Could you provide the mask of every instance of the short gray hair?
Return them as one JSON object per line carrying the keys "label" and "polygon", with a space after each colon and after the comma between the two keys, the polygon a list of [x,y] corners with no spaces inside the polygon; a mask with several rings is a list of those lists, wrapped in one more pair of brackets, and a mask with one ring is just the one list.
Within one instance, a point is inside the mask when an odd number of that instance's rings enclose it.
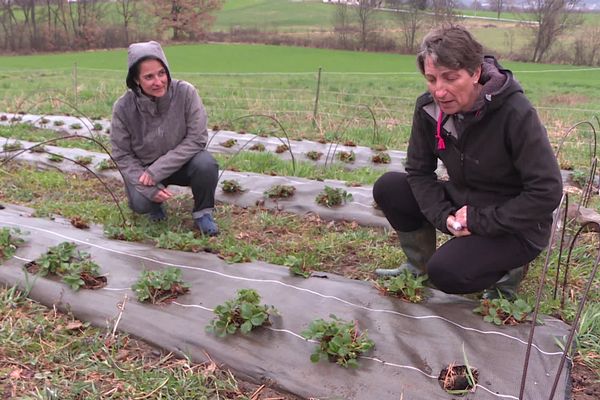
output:
{"label": "short gray hair", "polygon": [[426,57],[430,57],[435,65],[441,66],[455,70],[465,69],[472,75],[483,62],[483,47],[464,27],[456,25],[449,25],[437,28],[428,33],[423,40],[417,58],[417,63],[422,74],[424,74],[424,66]]}

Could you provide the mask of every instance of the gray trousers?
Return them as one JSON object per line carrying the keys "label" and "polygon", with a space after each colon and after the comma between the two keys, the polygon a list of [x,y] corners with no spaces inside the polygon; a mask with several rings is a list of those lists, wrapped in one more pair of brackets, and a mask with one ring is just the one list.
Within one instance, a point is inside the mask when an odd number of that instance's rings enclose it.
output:
{"label": "gray trousers", "polygon": [[[181,186],[190,186],[192,191],[194,200],[194,206],[192,212],[194,218],[198,218],[204,214],[212,212],[214,205],[215,192],[218,181],[218,163],[208,151],[203,150],[198,153],[178,170],[160,183],[166,187],[171,184]],[[134,186],[126,182],[125,186],[129,201],[129,206],[135,213],[145,214],[158,210],[161,203],[157,203],[145,197],[136,190]]]}

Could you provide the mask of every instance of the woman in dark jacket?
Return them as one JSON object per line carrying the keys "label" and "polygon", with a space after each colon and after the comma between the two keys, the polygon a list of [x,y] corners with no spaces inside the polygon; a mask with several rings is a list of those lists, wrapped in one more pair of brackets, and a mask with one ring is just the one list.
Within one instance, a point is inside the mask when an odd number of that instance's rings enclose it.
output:
{"label": "woman in dark jacket", "polygon": [[[505,296],[513,297],[523,274],[523,265],[533,260],[548,243],[553,211],[559,203],[562,193],[561,175],[545,130],[536,112],[510,71],[503,69],[493,57],[483,57],[482,46],[463,27],[452,26],[436,29],[425,37],[416,61],[427,82],[428,91],[417,99],[408,151],[406,173],[392,172],[384,174],[373,187],[374,198],[393,227],[397,230],[401,245],[407,257],[407,263],[394,270],[377,270],[380,275],[394,275],[407,268],[416,273],[427,272],[432,283],[446,293],[472,293],[492,287],[491,295],[498,291]],[[435,229],[454,236],[435,251]],[[448,173],[448,181],[438,180],[436,173],[438,159],[442,161]]]}

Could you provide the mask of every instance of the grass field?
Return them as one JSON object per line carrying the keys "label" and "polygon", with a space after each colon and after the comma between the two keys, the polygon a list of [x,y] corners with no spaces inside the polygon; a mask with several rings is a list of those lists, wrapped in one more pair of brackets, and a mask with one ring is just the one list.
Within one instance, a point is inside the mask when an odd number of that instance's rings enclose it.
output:
{"label": "grass field", "polygon": [[[424,81],[417,70],[413,56],[262,45],[209,44],[167,46],[166,51],[173,77],[192,82],[197,88],[207,108],[210,125],[281,136],[280,129],[265,117],[255,117],[237,121],[250,113],[277,117],[291,136],[297,138],[337,140],[344,137],[364,146],[382,142],[392,148],[405,150],[415,98],[426,89]],[[124,50],[74,53],[7,57],[0,57],[0,110],[50,114],[84,114],[90,117],[110,118],[112,104],[125,91],[126,55]],[[506,66],[514,70],[526,93],[537,108],[555,144],[568,127],[579,121],[587,120],[600,113],[600,100],[597,95],[600,84],[600,69],[579,68],[566,66],[506,62]],[[581,130],[569,145],[576,164],[585,164],[587,160],[586,147],[591,135]],[[314,118],[318,67],[323,67],[316,124]],[[374,120],[378,138],[374,134]]]}

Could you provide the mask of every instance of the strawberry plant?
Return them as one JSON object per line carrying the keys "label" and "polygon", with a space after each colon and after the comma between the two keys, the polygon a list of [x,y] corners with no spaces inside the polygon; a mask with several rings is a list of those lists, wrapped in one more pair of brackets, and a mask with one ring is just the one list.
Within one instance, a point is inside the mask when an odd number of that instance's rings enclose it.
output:
{"label": "strawberry plant", "polygon": [[347,152],[345,151],[341,151],[338,153],[338,157],[340,161],[347,163],[352,163],[354,162],[356,157],[354,151]]}
{"label": "strawberry plant", "polygon": [[163,303],[174,299],[180,295],[187,293],[189,291],[190,285],[183,282],[180,269],[174,267],[170,267],[161,270],[153,271],[144,270],[136,282],[131,288],[140,302],[149,302],[153,304]]}
{"label": "strawberry plant", "polygon": [[76,162],[82,165],[90,165],[93,159],[91,156],[77,156],[75,159]]}
{"label": "strawberry plant", "polygon": [[248,149],[252,151],[264,152],[265,150],[265,146],[261,143],[255,143],[257,144],[254,144]]}
{"label": "strawberry plant", "polygon": [[62,155],[54,153],[49,153],[48,156],[48,160],[54,162],[61,162],[65,159],[64,158]]}
{"label": "strawberry plant", "polygon": [[399,275],[392,277],[379,279],[376,283],[377,288],[386,295],[394,296],[413,303],[418,303],[422,301],[424,296],[425,287],[423,283],[427,280],[427,276],[415,276],[407,269],[403,269]]}
{"label": "strawberry plant", "polygon": [[223,180],[221,184],[223,192],[230,194],[240,193],[244,191],[244,190],[241,185],[237,180]]}
{"label": "strawberry plant", "polygon": [[77,130],[82,129],[82,125],[79,123],[74,123],[70,125],[70,128],[74,130]]}
{"label": "strawberry plant", "polygon": [[282,144],[277,146],[275,152],[278,153],[283,153],[289,150],[289,149],[288,145]]}
{"label": "strawberry plant", "polygon": [[350,140],[346,140],[343,144],[344,144],[344,146],[352,147],[356,147],[356,143],[354,141]]}
{"label": "strawberry plant", "polygon": [[288,198],[294,195],[296,188],[290,185],[276,185],[264,192],[266,197],[271,198]]}
{"label": "strawberry plant", "polygon": [[323,153],[322,152],[314,151],[310,151],[306,153],[306,157],[314,161],[317,161],[322,157]]}
{"label": "strawberry plant", "polygon": [[62,281],[68,284],[73,290],[77,291],[82,287],[96,289],[105,286],[106,282],[106,277],[102,277],[99,272],[100,268],[91,258],[89,254],[76,250],[76,243],[63,242],[56,246],[50,247],[46,253],[34,261],[27,264],[26,269],[30,272],[37,273],[41,276],[54,275],[61,277]]}
{"label": "strawberry plant", "polygon": [[350,367],[354,368],[358,367],[357,356],[370,350],[374,347],[374,342],[368,338],[367,331],[360,333],[356,322],[351,322],[343,321],[332,314],[330,315],[331,321],[326,321],[321,319],[311,322],[308,329],[300,334],[306,339],[319,340],[319,344],[315,349],[310,358],[313,363],[318,362],[322,357],[326,357],[331,361],[336,363],[344,367]]}
{"label": "strawberry plant", "polygon": [[206,328],[207,332],[213,333],[221,337],[235,333],[238,329],[245,335],[255,328],[261,326],[270,324],[269,316],[277,314],[277,310],[272,306],[260,305],[261,296],[255,290],[251,289],[240,289],[237,293],[237,297],[233,300],[229,300],[215,308],[214,312],[217,316]]}
{"label": "strawberry plant", "polygon": [[325,186],[324,190],[317,195],[316,200],[317,203],[328,207],[338,206],[342,204],[352,200],[352,195],[346,191],[340,188],[334,188],[327,186]]}
{"label": "strawberry plant", "polygon": [[237,140],[232,138],[220,143],[221,146],[226,148],[230,148],[237,144]]}
{"label": "strawberry plant", "polygon": [[99,162],[96,166],[97,169],[101,171],[103,170],[116,169],[117,167],[115,163],[110,159],[103,159],[103,160]]}
{"label": "strawberry plant", "polygon": [[171,249],[185,251],[190,251],[196,253],[204,249],[207,243],[205,239],[199,239],[195,237],[194,233],[190,231],[183,233],[179,233],[171,231],[163,232],[155,241],[156,243],[156,247],[167,249]]}
{"label": "strawberry plant", "polygon": [[24,243],[23,239],[19,237],[20,231],[19,229],[13,229],[5,227],[0,229],[0,262],[10,258],[15,254],[16,250],[20,245]]}
{"label": "strawberry plant", "polygon": [[40,146],[31,147],[29,151],[33,153],[43,153],[47,151],[46,147],[42,145]]}
{"label": "strawberry plant", "polygon": [[515,325],[519,323],[524,322],[533,310],[532,306],[522,299],[517,299],[513,301],[501,297],[496,299],[482,299],[479,306],[472,311],[484,316],[484,321],[492,323],[496,325]]}
{"label": "strawberry plant", "polygon": [[372,156],[372,162],[378,164],[388,164],[391,162],[391,158],[388,153],[382,152],[378,152]]}
{"label": "strawberry plant", "polygon": [[97,122],[93,124],[92,130],[97,131],[101,131],[103,128],[102,124]]}
{"label": "strawberry plant", "polygon": [[3,150],[7,152],[16,151],[21,150],[23,147],[20,141],[15,141],[11,143],[5,143],[3,146]]}
{"label": "strawberry plant", "polygon": [[63,126],[65,123],[64,121],[60,120],[55,120],[54,122],[53,120],[53,125],[59,127],[59,126]]}

